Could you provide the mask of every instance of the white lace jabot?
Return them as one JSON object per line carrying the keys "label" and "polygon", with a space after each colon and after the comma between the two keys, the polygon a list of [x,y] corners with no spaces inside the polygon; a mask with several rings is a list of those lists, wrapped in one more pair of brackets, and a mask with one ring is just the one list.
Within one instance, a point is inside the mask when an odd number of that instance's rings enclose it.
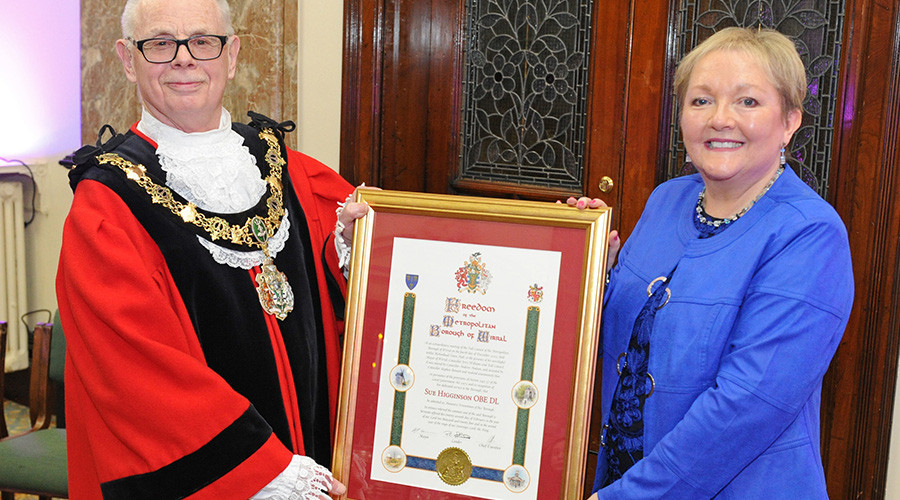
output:
{"label": "white lace jabot", "polygon": [[[266,192],[267,184],[262,178],[255,158],[243,144],[244,139],[231,128],[232,122],[230,113],[223,108],[219,128],[210,131],[197,133],[186,133],[162,123],[144,109],[137,129],[158,143],[157,155],[162,168],[167,174],[166,185],[180,195],[202,209],[219,213],[238,213],[252,208]],[[200,243],[209,250],[216,262],[237,268],[248,269],[263,262],[264,256],[260,250],[244,252],[224,248],[198,236]],[[284,246],[290,225],[286,213],[276,233],[269,242],[270,255],[274,258]]]}

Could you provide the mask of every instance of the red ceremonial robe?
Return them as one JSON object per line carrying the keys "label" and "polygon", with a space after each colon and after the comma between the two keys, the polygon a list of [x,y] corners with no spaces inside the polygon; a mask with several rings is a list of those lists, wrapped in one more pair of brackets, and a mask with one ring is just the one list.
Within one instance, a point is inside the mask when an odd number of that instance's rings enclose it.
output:
{"label": "red ceremonial robe", "polygon": [[[293,287],[297,305],[283,322],[263,312],[255,293],[254,277],[259,267],[247,271],[216,263],[196,239],[197,229],[173,217],[168,209],[150,203],[145,192],[110,165],[99,165],[94,156],[73,171],[74,200],[65,227],[56,287],[61,319],[67,339],[66,402],[70,498],[247,498],[259,490],[284,470],[294,453],[307,454],[328,465],[338,389],[343,281],[331,235],[336,221],[335,208],[353,189],[337,173],[312,158],[287,149],[287,163],[283,176],[285,210],[290,214],[291,236],[274,261]],[[132,132],[106,144],[117,153],[161,176],[152,142]],[[234,124],[266,177],[265,145],[255,128]],[[264,216],[267,193],[255,209]],[[241,223],[247,214],[235,214]]]}

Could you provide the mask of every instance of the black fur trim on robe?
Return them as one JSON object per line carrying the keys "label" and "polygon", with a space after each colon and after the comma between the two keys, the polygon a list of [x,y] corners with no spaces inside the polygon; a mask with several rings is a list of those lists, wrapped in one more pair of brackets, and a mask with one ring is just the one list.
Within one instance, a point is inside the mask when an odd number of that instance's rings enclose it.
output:
{"label": "black fur trim on robe", "polygon": [[[199,450],[155,471],[106,482],[100,485],[105,500],[137,500],[180,499],[189,496],[223,476],[240,464],[240,456],[250,456],[267,441],[272,431],[251,405],[246,412],[233,423]],[[237,445],[244,448],[238,453],[232,452]]]}

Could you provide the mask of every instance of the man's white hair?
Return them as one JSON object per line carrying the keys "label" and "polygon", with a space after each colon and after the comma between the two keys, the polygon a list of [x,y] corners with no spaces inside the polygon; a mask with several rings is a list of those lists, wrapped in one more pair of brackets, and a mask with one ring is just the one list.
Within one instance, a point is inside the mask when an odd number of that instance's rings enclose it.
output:
{"label": "man's white hair", "polygon": [[[141,0],[127,0],[122,14],[121,21],[123,38],[133,38],[136,27],[138,6]],[[226,27],[225,35],[234,35],[234,30],[231,18],[230,6],[226,0],[216,0],[221,17],[222,24]]]}

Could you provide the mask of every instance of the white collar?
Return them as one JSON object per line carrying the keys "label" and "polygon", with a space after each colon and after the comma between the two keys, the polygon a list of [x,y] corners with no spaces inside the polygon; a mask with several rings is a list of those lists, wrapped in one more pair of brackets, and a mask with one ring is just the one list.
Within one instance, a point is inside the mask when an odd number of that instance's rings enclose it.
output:
{"label": "white collar", "polygon": [[[231,114],[223,108],[219,128],[210,131],[197,133],[185,133],[161,122],[144,109],[137,129],[158,144],[157,153],[162,169],[167,173],[166,185],[183,197],[202,209],[220,213],[236,213],[245,211],[255,206],[266,192],[267,184],[262,178],[255,158],[243,144],[244,139],[231,128]],[[216,262],[236,268],[248,269],[263,263],[264,256],[262,251],[239,251],[227,249],[198,236],[198,240],[210,253]],[[275,234],[269,241],[269,252],[273,259],[283,248],[289,234],[290,223],[286,212]]]}
{"label": "white collar", "polygon": [[186,133],[164,124],[145,109],[136,128],[158,144],[157,153],[162,168],[167,174],[166,184],[176,192],[202,209],[220,213],[234,213],[244,211],[254,206],[266,192],[266,183],[262,178],[255,158],[243,144],[244,139],[231,128],[231,114],[223,108],[219,128],[205,132]]}

